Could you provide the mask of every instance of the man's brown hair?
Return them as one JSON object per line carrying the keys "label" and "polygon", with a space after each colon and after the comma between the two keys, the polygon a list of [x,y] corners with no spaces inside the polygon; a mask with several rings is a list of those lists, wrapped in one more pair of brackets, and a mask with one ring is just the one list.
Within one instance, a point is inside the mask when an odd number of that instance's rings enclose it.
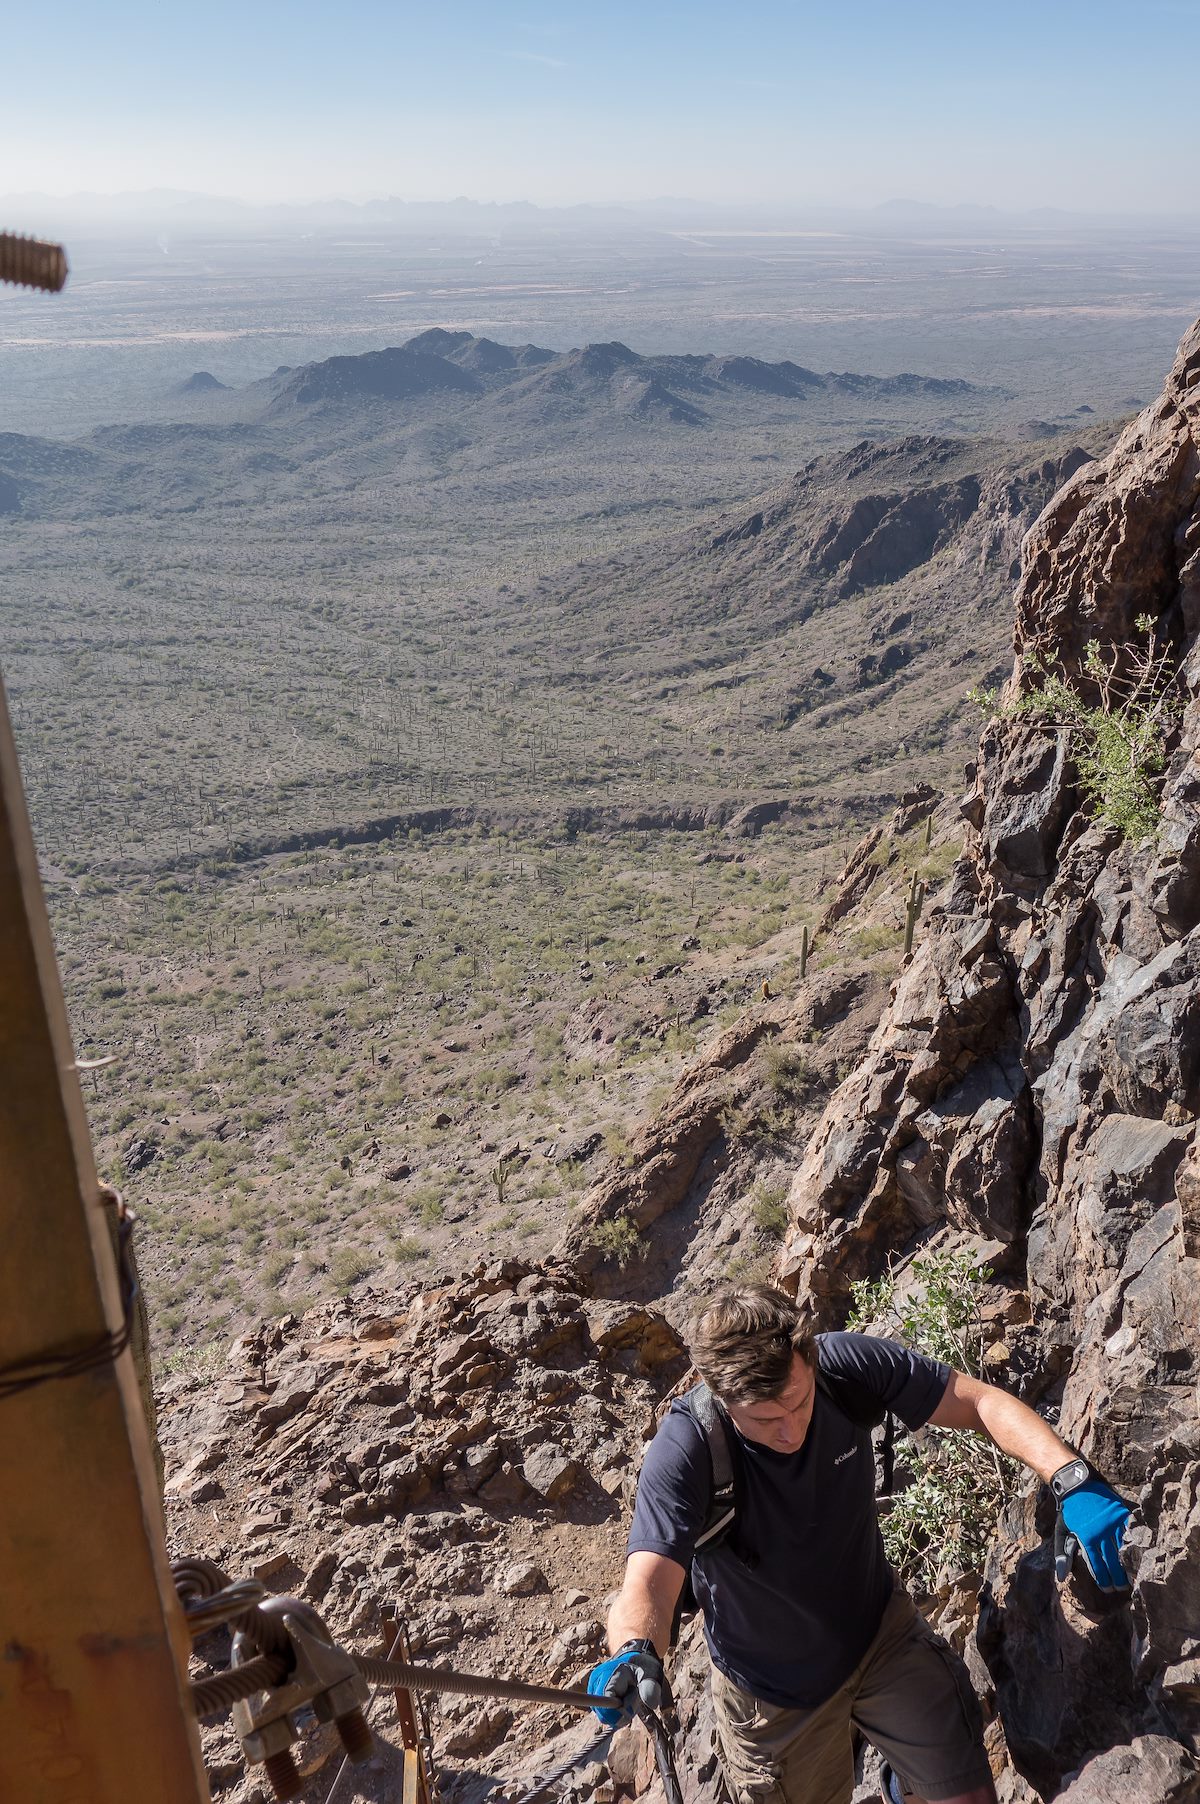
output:
{"label": "man's brown hair", "polygon": [[695,1366],[714,1394],[724,1402],[739,1404],[773,1401],[786,1387],[792,1375],[793,1355],[798,1354],[809,1365],[816,1366],[816,1347],[811,1322],[785,1292],[763,1284],[724,1290],[695,1317],[688,1346]]}

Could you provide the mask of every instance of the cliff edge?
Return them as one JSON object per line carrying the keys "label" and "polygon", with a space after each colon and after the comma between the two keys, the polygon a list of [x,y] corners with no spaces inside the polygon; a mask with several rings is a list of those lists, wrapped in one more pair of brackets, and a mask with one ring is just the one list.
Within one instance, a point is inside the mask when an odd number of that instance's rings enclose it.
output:
{"label": "cliff edge", "polygon": [[[1200,1125],[1200,321],[1184,339],[1161,396],[1129,425],[1105,459],[1083,465],[1058,492],[1026,536],[1016,597],[1015,664],[998,714],[987,724],[964,813],[967,845],[900,976],[864,1059],[831,1099],[792,1187],[783,1275],[832,1325],[844,1315],[850,1284],[935,1242],[976,1246],[988,1256],[1004,1293],[991,1325],[997,1369],[1136,1504],[1128,1546],[1132,1599],[1106,1600],[1083,1579],[1058,1589],[1032,1483],[1014,1503],[992,1549],[967,1654],[1012,1755],[1001,1797],[1169,1803],[1200,1797]],[[1149,633],[1173,666],[1181,708],[1166,743],[1159,830],[1136,844],[1099,818],[1084,796],[1070,735],[1012,712],[1050,671],[1096,702],[1087,646],[1118,664]]]}

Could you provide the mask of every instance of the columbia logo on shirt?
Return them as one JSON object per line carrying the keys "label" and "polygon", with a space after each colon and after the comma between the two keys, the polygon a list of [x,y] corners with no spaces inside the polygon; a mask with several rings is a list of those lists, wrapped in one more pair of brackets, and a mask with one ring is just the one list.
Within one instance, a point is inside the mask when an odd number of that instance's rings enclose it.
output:
{"label": "columbia logo on shirt", "polygon": [[853,1457],[857,1449],[852,1448],[845,1453],[836,1457],[833,1463],[836,1466],[841,1464]]}

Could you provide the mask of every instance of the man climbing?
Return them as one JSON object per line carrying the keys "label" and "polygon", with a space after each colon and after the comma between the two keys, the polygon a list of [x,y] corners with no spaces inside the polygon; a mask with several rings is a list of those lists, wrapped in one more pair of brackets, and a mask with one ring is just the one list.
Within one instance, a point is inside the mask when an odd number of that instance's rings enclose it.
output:
{"label": "man climbing", "polygon": [[1052,1485],[1065,1521],[1099,1585],[1109,1591],[1126,1587],[1118,1552],[1129,1510],[1116,1494],[1028,1407],[1006,1393],[894,1342],[851,1333],[812,1335],[793,1300],[765,1285],[725,1292],[698,1318],[691,1339],[691,1358],[718,1406],[734,1474],[731,1528],[713,1537],[714,1451],[694,1394],[673,1404],[648,1450],[639,1481],[623,1586],[608,1617],[609,1658],[595,1667],[587,1682],[603,1721],[616,1724],[635,1690],[652,1707],[658,1700],[674,1615],[687,1578],[703,1611],[722,1764],[736,1804],[848,1804],[854,1785],[853,1731],[857,1729],[885,1758],[885,1798],[943,1804],[996,1804],[978,1704],[963,1662],[921,1617],[887,1563],[878,1523],[873,1452],[861,1399],[907,1424],[977,1430]]}

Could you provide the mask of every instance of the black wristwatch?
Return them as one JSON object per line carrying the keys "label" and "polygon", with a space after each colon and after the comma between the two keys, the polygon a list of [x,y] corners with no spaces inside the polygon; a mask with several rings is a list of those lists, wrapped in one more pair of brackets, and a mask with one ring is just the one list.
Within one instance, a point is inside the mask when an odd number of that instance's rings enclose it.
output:
{"label": "black wristwatch", "polygon": [[653,1655],[657,1660],[658,1656],[654,1642],[649,1638],[631,1638],[623,1643],[615,1652],[615,1656],[628,1652],[634,1652]]}
{"label": "black wristwatch", "polygon": [[1050,1487],[1057,1502],[1061,1504],[1066,1497],[1083,1486],[1093,1476],[1089,1463],[1077,1455],[1053,1473],[1049,1481]]}

